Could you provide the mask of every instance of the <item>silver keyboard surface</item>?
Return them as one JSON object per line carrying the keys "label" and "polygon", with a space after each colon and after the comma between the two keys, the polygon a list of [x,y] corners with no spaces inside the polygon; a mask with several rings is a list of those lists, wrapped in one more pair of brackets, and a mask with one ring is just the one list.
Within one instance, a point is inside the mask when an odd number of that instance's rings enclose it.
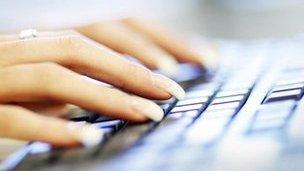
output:
{"label": "silver keyboard surface", "polygon": [[104,140],[99,147],[70,149],[53,149],[48,144],[34,142],[4,163],[3,167],[20,170],[156,170],[247,170],[249,164],[252,170],[284,170],[290,168],[290,162],[295,170],[304,169],[304,165],[300,161],[304,159],[304,103],[302,99],[304,84],[304,38],[299,38],[284,40],[267,40],[245,43],[219,41],[222,62],[218,71],[211,76],[200,77],[182,83],[186,90],[186,98],[182,100],[171,99],[167,101],[158,102],[167,114],[161,122],[153,122],[142,124],[134,124],[112,118],[103,117],[88,111],[75,113],[71,120],[78,122],[89,122],[104,130]]}

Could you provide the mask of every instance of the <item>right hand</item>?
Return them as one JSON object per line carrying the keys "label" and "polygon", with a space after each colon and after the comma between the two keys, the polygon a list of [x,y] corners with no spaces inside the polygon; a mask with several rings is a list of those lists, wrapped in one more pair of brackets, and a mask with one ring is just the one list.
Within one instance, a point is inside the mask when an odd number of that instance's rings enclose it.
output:
{"label": "right hand", "polygon": [[[85,145],[90,145],[98,143],[101,137],[99,130],[89,125],[75,125],[65,120],[52,116],[42,115],[41,112],[54,106],[64,106],[68,103],[112,117],[133,121],[145,121],[149,119],[157,121],[161,120],[164,114],[161,108],[151,101],[144,98],[163,100],[168,99],[172,96],[179,98],[184,97],[184,92],[180,86],[173,81],[164,76],[152,73],[144,67],[131,62],[125,59],[119,54],[107,48],[72,31],[64,31],[62,32],[42,32],[35,38],[19,40],[17,35],[0,36],[0,136],[19,139],[41,141],[61,146],[69,146],[81,143]],[[82,74],[95,79],[107,83],[117,87],[113,88],[95,83],[83,78]],[[136,94],[137,96],[128,93]]]}

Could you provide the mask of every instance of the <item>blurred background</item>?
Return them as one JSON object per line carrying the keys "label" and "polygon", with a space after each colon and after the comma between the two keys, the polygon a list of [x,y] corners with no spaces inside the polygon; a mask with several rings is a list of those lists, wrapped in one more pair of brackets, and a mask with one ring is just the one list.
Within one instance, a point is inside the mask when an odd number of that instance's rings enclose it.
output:
{"label": "blurred background", "polygon": [[146,16],[158,19],[165,24],[183,34],[198,34],[213,38],[246,39],[250,39],[270,37],[289,37],[304,32],[304,0],[165,0],[155,0],[151,1],[139,0],[114,0],[110,1],[104,0],[54,0],[50,1],[34,0],[29,0],[25,1],[21,0],[2,0],[0,3],[0,32],[13,32],[18,30],[32,27],[33,28],[51,29],[56,28],[68,27],[94,21],[130,15]]}

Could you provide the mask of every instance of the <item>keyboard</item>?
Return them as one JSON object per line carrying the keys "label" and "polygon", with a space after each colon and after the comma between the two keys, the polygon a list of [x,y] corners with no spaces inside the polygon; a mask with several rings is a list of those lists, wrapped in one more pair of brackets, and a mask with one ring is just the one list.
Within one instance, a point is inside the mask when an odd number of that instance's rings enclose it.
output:
{"label": "keyboard", "polygon": [[[181,82],[187,94],[183,100],[172,99],[157,102],[165,112],[165,116],[162,121],[137,124],[127,122],[113,118],[104,117],[92,112],[82,110],[74,111],[70,119],[80,124],[88,122],[103,130],[103,140],[101,144],[95,147],[86,148],[82,147],[70,149],[53,149],[49,144],[38,142],[31,143],[2,163],[2,167],[11,170],[140,170],[247,170],[250,163],[251,170],[287,170],[292,166],[296,170],[302,170],[304,166],[301,161],[304,154],[304,102],[303,98],[304,88],[304,60],[303,54],[304,38],[294,38],[285,40],[266,40],[243,43],[219,40],[218,42],[222,58],[220,68],[214,73],[204,73],[188,80]],[[187,73],[186,68],[181,71]]]}

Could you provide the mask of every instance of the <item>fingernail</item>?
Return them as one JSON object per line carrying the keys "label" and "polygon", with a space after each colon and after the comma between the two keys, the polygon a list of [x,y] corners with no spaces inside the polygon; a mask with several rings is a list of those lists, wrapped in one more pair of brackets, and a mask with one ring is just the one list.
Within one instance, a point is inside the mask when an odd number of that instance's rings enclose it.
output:
{"label": "fingernail", "polygon": [[96,146],[97,145],[101,142],[103,137],[103,133],[101,129],[99,129],[94,126],[90,124],[86,123],[70,122],[68,125],[68,129],[77,140],[85,146],[88,147]]}
{"label": "fingernail", "polygon": [[184,98],[185,94],[185,92],[181,86],[179,85],[174,81],[160,74],[153,74],[154,84],[156,86],[162,89],[170,94],[180,100]]}
{"label": "fingernail", "polygon": [[149,100],[147,100],[143,98],[135,96],[133,96],[130,104],[131,104],[132,109],[136,111],[136,112],[145,116],[155,121],[159,121],[163,118],[164,114],[163,110],[156,104],[153,102]]}
{"label": "fingernail", "polygon": [[158,60],[157,67],[161,73],[166,74],[164,75],[172,76],[176,74],[177,74],[178,70],[178,65],[177,61],[171,58],[166,56],[166,57],[161,58]]}

